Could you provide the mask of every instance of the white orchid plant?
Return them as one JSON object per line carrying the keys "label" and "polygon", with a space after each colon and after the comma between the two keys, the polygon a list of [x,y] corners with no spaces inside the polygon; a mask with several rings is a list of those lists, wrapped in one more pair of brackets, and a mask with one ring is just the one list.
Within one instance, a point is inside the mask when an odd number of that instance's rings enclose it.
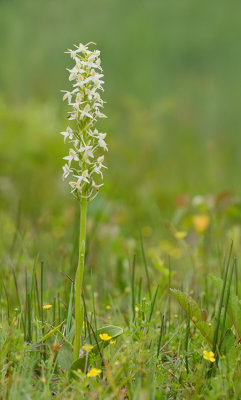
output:
{"label": "white orchid plant", "polygon": [[77,199],[86,198],[93,198],[98,191],[103,179],[102,169],[107,167],[103,166],[104,158],[103,151],[108,151],[107,145],[105,141],[106,133],[101,133],[94,127],[98,119],[107,117],[99,110],[105,105],[100,94],[103,90],[103,76],[100,58],[100,51],[96,50],[93,51],[89,50],[89,44],[85,45],[81,44],[73,50],[69,49],[68,52],[75,63],[73,69],[68,69],[69,75],[69,79],[73,84],[73,91],[63,91],[64,95],[63,99],[68,101],[70,108],[68,119],[75,122],[74,129],[68,126],[65,131],[60,133],[64,136],[64,141],[70,144],[69,154],[64,158],[67,162],[63,167],[63,178],[66,179],[70,174],[74,179],[70,181],[71,191]]}
{"label": "white orchid plant", "polygon": [[71,177],[69,184],[71,188],[71,192],[80,202],[81,211],[80,226],[79,259],[75,280],[75,330],[74,353],[74,360],[78,359],[80,351],[81,335],[84,317],[84,311],[83,302],[81,297],[84,267],[86,232],[86,218],[88,201],[92,200],[98,193],[100,188],[103,184],[103,175],[102,171],[105,167],[103,163],[104,161],[104,151],[108,151],[107,145],[105,141],[106,133],[99,132],[95,125],[99,118],[107,118],[101,111],[104,104],[100,94],[103,90],[103,76],[100,58],[100,51],[96,50],[90,50],[88,46],[95,43],[89,43],[85,45],[80,44],[72,50],[70,48],[67,52],[74,61],[76,65],[71,69],[67,69],[69,73],[69,80],[74,83],[71,91],[64,91],[63,99],[67,101],[71,109],[68,116],[69,121],[72,121],[73,127],[68,126],[65,131],[61,132],[64,137],[64,141],[70,145],[69,153],[64,159],[66,162],[63,168],[63,179]]}

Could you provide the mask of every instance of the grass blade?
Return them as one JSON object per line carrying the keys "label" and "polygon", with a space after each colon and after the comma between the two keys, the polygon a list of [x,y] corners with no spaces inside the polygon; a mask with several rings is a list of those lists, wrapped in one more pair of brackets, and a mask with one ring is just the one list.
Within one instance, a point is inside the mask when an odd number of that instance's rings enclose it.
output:
{"label": "grass blade", "polygon": [[229,299],[230,295],[231,286],[233,274],[234,269],[236,265],[236,258],[234,258],[233,264],[230,273],[229,280],[227,290],[225,305],[224,314],[222,323],[221,334],[220,339],[221,337],[221,343],[219,349],[220,351],[222,342],[224,336],[225,326],[227,312]]}
{"label": "grass blade", "polygon": [[218,334],[219,330],[221,313],[223,302],[226,284],[229,266],[232,252],[233,244],[233,242],[232,242],[229,253],[226,268],[224,274],[223,284],[222,291],[221,295],[218,309],[218,313],[216,325],[214,334],[213,347],[213,352],[215,355],[216,351],[217,344],[218,338]]}
{"label": "grass blade", "polygon": [[155,293],[153,297],[153,299],[151,303],[151,308],[149,318],[149,324],[151,321],[152,316],[153,314],[154,308],[156,301],[157,295],[159,288],[159,284],[156,289]]}
{"label": "grass blade", "polygon": [[66,328],[66,337],[68,338],[70,333],[71,327],[72,316],[73,310],[73,283],[71,283],[71,288],[69,301],[67,317]]}
{"label": "grass blade", "polygon": [[62,322],[54,328],[40,339],[40,343],[43,343],[44,342],[50,337],[61,327],[64,322],[64,321]]}
{"label": "grass blade", "polygon": [[160,349],[162,337],[164,325],[164,313],[162,316],[162,320],[160,330],[158,342],[157,351],[157,358],[158,358],[160,353]]}
{"label": "grass blade", "polygon": [[135,318],[135,269],[136,261],[136,257],[134,254],[133,260],[131,272],[131,296],[132,314],[132,319],[134,322]]}
{"label": "grass blade", "polygon": [[145,270],[147,282],[147,286],[149,294],[150,300],[151,298],[151,290],[149,274],[148,269],[146,257],[144,248],[143,239],[141,233],[140,234],[141,247],[142,253],[144,264]]}

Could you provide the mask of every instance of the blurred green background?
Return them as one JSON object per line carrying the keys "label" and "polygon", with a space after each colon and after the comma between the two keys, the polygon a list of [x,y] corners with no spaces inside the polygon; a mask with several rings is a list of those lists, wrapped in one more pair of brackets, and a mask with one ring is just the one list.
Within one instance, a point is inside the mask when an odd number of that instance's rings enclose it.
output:
{"label": "blurred green background", "polygon": [[[72,63],[65,51],[75,44],[93,41],[101,51],[102,60],[105,76],[105,112],[109,118],[102,123],[102,129],[108,132],[109,152],[106,158],[108,167],[102,192],[89,208],[89,243],[95,242],[95,257],[103,257],[101,262],[111,264],[111,251],[126,253],[120,237],[130,238],[137,237],[141,229],[149,236],[160,239],[164,231],[162,220],[171,217],[174,224],[179,222],[176,209],[177,199],[209,194],[215,196],[224,190],[240,196],[241,96],[241,42],[240,1],[144,0],[70,0],[66,2],[54,0],[0,0],[0,86],[1,90],[0,105],[0,187],[2,254],[14,248],[16,241],[24,243],[18,259],[21,265],[21,252],[28,253],[31,260],[38,252],[48,260],[48,266],[54,270],[64,265],[66,254],[74,254],[76,233],[78,226],[78,205],[69,193],[68,185],[61,180],[62,158],[68,151],[59,132],[67,126],[67,110],[59,90],[70,88],[66,68]],[[235,210],[236,214],[240,218],[240,211]]]}

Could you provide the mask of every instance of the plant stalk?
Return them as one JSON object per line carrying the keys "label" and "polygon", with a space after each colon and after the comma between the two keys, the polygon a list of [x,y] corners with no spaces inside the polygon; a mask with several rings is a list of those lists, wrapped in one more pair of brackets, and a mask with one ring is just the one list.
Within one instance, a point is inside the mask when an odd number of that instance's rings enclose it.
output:
{"label": "plant stalk", "polygon": [[87,204],[87,199],[82,197],[80,205],[80,213],[81,211],[80,220],[80,225],[79,248],[79,257],[75,280],[75,329],[74,352],[74,361],[79,358],[80,347],[81,341],[81,335],[83,326],[84,318],[84,307],[83,302],[81,297],[82,291],[83,276],[84,270],[85,253],[86,231]]}

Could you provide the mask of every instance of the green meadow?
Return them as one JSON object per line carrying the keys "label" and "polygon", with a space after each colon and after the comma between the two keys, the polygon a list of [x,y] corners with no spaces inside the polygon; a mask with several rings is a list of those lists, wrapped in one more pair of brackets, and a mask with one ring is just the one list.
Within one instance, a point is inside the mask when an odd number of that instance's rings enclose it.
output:
{"label": "green meadow", "polygon": [[[241,241],[241,193],[240,178],[241,156],[241,55],[240,51],[241,29],[240,18],[241,6],[239,1],[144,0],[34,1],[1,0],[0,8],[0,264],[0,398],[13,400],[82,399],[104,400],[207,399],[241,399],[241,278],[240,263]],[[75,326],[75,274],[78,263],[80,214],[78,201],[71,195],[68,183],[62,181],[62,168],[68,148],[60,134],[69,124],[67,103],[62,101],[62,90],[72,90],[66,68],[72,68],[72,61],[66,51],[81,43],[94,42],[101,53],[101,61],[104,72],[104,113],[109,117],[98,122],[98,130],[107,133],[106,140],[109,150],[105,155],[104,183],[97,197],[88,205],[83,291],[84,317],[79,358],[73,363],[73,349]]]}

